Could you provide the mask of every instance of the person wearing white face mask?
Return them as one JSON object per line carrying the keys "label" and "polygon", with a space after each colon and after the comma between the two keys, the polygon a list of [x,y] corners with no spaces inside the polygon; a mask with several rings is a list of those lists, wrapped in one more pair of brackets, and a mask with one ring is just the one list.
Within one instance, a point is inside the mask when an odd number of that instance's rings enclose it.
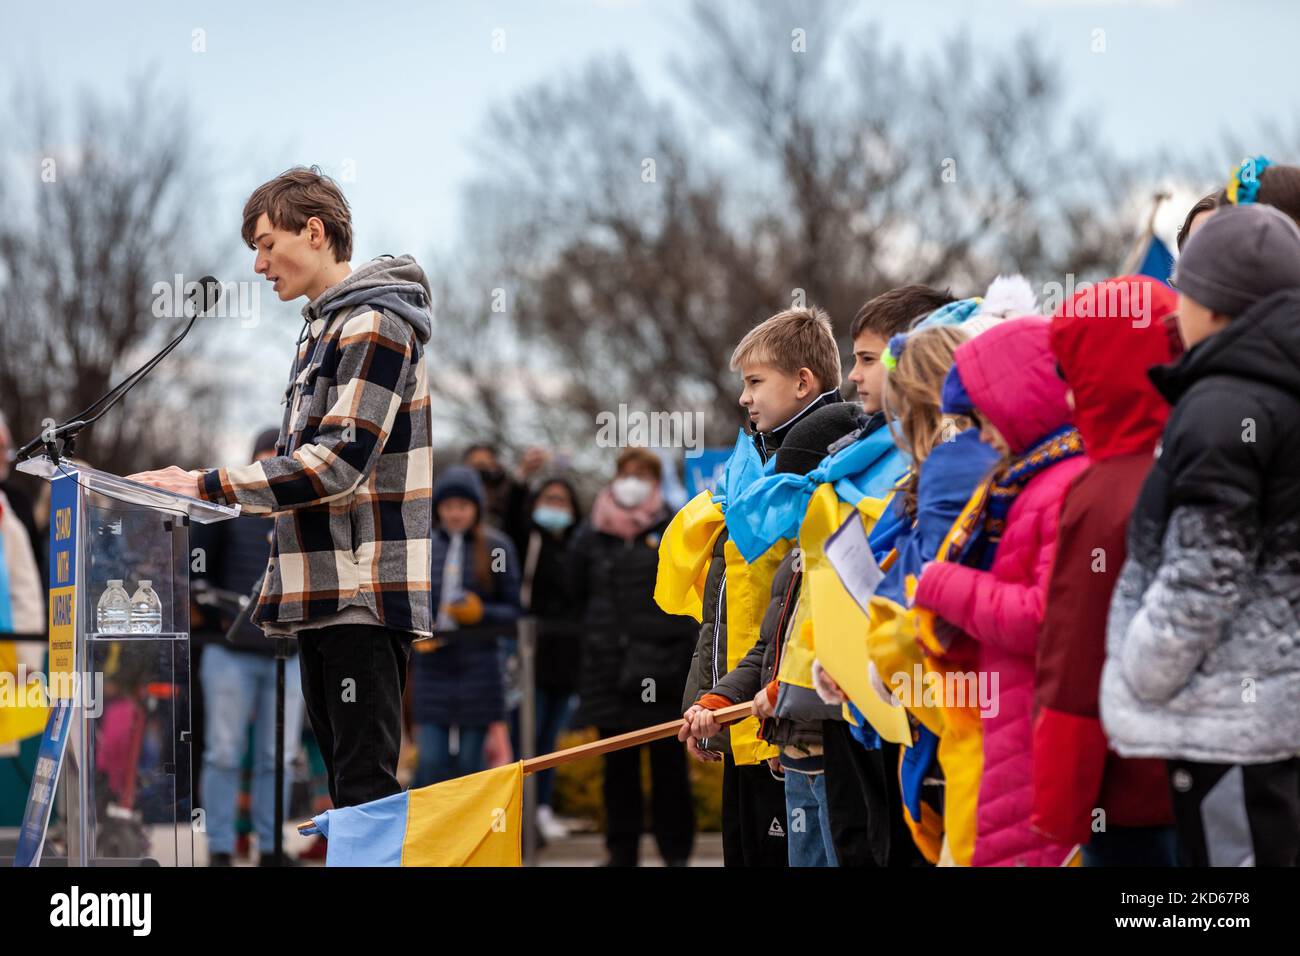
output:
{"label": "person wearing white face mask", "polygon": [[616,479],[610,486],[611,495],[616,503],[622,508],[629,510],[634,510],[649,499],[652,494],[658,490],[658,484],[637,475],[626,475]]}
{"label": "person wearing white face mask", "polygon": [[[616,478],[596,496],[590,521],[576,534],[571,553],[573,601],[581,616],[583,631],[578,723],[596,726],[603,737],[674,719],[683,693],[697,629],[693,619],[665,614],[653,601],[660,540],[672,514],[664,505],[660,485],[662,470],[658,457],[643,448],[628,448],[619,455]],[[685,865],[694,841],[694,811],[685,753],[678,740],[668,739],[649,744],[652,784],[652,828],[660,854],[668,865]],[[604,791],[609,865],[636,865],[643,820],[640,748],[605,754]]]}

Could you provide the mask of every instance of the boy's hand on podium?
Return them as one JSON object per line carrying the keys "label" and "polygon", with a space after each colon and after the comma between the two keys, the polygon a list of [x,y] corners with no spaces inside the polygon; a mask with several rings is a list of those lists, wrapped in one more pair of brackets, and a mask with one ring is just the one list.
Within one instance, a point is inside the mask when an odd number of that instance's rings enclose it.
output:
{"label": "boy's hand on podium", "polygon": [[141,472],[126,476],[130,480],[149,485],[174,493],[199,498],[199,484],[203,471],[186,471],[176,466],[170,466],[163,469]]}

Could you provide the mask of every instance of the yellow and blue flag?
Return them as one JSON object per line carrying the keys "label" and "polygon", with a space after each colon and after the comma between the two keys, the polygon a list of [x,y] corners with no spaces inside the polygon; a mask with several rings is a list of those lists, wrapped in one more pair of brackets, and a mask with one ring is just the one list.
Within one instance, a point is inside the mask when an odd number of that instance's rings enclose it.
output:
{"label": "yellow and blue flag", "polygon": [[300,830],[304,835],[323,834],[328,842],[326,866],[354,866],[519,867],[522,862],[522,761],[417,789],[405,791],[360,805],[329,810],[314,817],[311,826]]}
{"label": "yellow and blue flag", "polygon": [[[938,443],[921,469],[917,492],[917,519],[910,527],[895,536],[891,555],[881,566],[888,566],[870,602],[869,652],[883,681],[894,690],[893,677],[898,674],[911,675],[914,663],[920,662],[923,648],[917,643],[918,629],[913,610],[915,592],[923,566],[937,557],[945,538],[976,488],[987,478],[998,459],[997,451],[980,440],[977,430],[969,428],[948,441]],[[936,733],[942,730],[931,714],[916,711],[916,716]]]}
{"label": "yellow and blue flag", "polygon": [[665,613],[689,616],[698,622],[702,620],[702,604],[708,571],[718,537],[724,529],[724,516],[729,499],[736,497],[774,467],[774,460],[762,461],[750,437],[740,428],[734,448],[724,466],[716,489],[701,491],[677,512],[661,537],[654,600]]}

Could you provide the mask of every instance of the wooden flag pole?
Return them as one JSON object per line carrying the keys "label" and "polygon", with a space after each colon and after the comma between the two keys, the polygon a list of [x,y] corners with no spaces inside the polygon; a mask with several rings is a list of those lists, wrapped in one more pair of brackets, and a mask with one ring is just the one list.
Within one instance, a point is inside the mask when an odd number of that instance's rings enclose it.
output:
{"label": "wooden flag pole", "polygon": [[[677,719],[614,736],[593,741],[563,750],[532,758],[523,762],[523,773],[533,773],[553,768],[570,762],[637,746],[657,740],[676,736],[682,726],[682,718]],[[753,701],[748,701],[715,710],[713,715],[718,724],[725,725],[753,716]],[[314,827],[314,823],[309,821],[298,825],[297,830],[303,831]]]}
{"label": "wooden flag pole", "polygon": [[[636,746],[668,737],[676,736],[682,726],[682,718],[677,719],[615,736],[601,739],[524,761],[523,773],[533,773],[549,769],[569,762]],[[725,725],[753,715],[752,700],[713,711],[714,719],[720,724]]]}

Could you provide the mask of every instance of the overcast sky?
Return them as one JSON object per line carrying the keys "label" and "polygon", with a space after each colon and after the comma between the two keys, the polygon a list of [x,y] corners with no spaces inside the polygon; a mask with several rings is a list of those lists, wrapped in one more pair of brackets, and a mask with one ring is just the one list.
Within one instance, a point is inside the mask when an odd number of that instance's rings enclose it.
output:
{"label": "overcast sky", "polygon": [[[60,100],[90,89],[107,96],[125,88],[130,77],[147,70],[189,102],[207,140],[218,172],[210,228],[237,236],[242,201],[253,187],[294,163],[316,163],[332,174],[355,174],[345,185],[355,213],[356,262],[387,251],[425,255],[454,248],[461,228],[460,188],[474,172],[473,140],[490,108],[537,82],[576,68],[591,57],[620,52],[628,56],[655,95],[683,98],[667,67],[670,56],[688,54],[693,38],[684,0],[490,0],[371,4],[325,0],[299,4],[230,0],[209,4],[154,0],[123,3],[0,0],[0,90],[23,80],[39,82]],[[1247,139],[1261,135],[1271,120],[1292,131],[1300,127],[1300,92],[1294,47],[1300,32],[1300,4],[1277,2],[1002,0],[854,4],[852,20],[875,20],[886,41],[928,54],[955,31],[967,32],[989,56],[1006,56],[1012,36],[1025,32],[1059,63],[1065,87],[1095,122],[1096,135],[1120,150],[1211,148],[1228,129]],[[295,308],[274,306],[269,316],[286,327],[285,350],[296,330]],[[251,279],[250,253],[229,278]],[[267,330],[231,330],[262,342]],[[1098,30],[1104,31],[1105,53],[1094,52]],[[812,53],[822,38],[807,38]]]}

